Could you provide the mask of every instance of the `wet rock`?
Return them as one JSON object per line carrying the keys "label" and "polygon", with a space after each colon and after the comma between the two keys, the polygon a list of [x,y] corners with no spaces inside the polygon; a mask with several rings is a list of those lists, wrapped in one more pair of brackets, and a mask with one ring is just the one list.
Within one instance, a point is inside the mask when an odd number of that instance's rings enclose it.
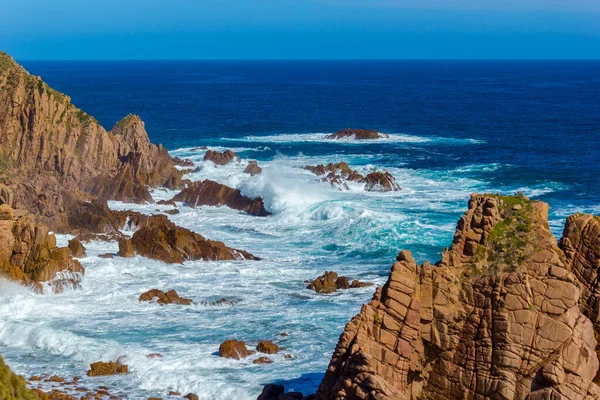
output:
{"label": "wet rock", "polygon": [[279,347],[271,341],[269,340],[260,340],[257,345],[256,350],[259,352],[269,354],[275,354],[279,351]]}
{"label": "wet rock", "polygon": [[246,251],[229,248],[221,242],[208,240],[196,233],[184,228],[179,227],[169,221],[166,216],[160,215],[165,219],[154,218],[152,223],[137,230],[132,237],[131,242],[135,251],[138,255],[163,261],[169,263],[181,263],[185,261],[202,260],[208,261],[215,260],[254,260],[258,259]]}
{"label": "wet rock", "polygon": [[255,160],[250,160],[247,166],[244,171],[244,172],[253,176],[257,175],[262,173],[262,168],[257,164],[259,163]]}
{"label": "wet rock", "polygon": [[218,300],[201,301],[203,302],[199,303],[205,306],[231,306],[235,305],[240,302],[238,301],[240,300],[230,300],[226,298],[222,298]]}
{"label": "wet rock", "polygon": [[37,381],[41,381],[41,378],[38,376],[31,376],[29,379],[30,382]]}
{"label": "wet rock", "polygon": [[177,209],[173,209],[169,210],[165,210],[164,212],[169,215],[176,215],[180,213],[181,212]]}
{"label": "wet rock", "polygon": [[180,297],[175,290],[171,290],[164,292],[158,289],[153,289],[140,295],[139,300],[141,302],[146,302],[153,301],[155,298],[157,303],[163,305],[167,304],[171,304],[190,305],[192,302],[192,300]]}
{"label": "wet rock", "polygon": [[252,215],[261,216],[266,216],[272,214],[265,210],[263,200],[259,198],[251,199],[242,195],[240,190],[231,188],[227,186],[211,180],[204,180],[204,181],[192,183],[173,198],[174,201],[180,201],[185,203],[190,207],[195,207],[203,205],[214,206],[227,206],[234,209],[240,210]]}
{"label": "wet rock", "polygon": [[269,384],[264,386],[262,391],[256,400],[311,400],[315,397],[312,395],[305,397],[302,393],[298,392],[289,392],[285,393],[285,389],[283,385]]}
{"label": "wet rock", "polygon": [[306,288],[316,291],[318,293],[325,294],[332,293],[340,289],[358,288],[361,287],[372,286],[372,283],[366,283],[355,280],[350,285],[348,278],[343,276],[339,276],[335,271],[325,271],[325,273],[309,283]]}
{"label": "wet rock", "polygon": [[121,238],[118,243],[119,249],[118,253],[117,251],[117,256],[125,258],[131,258],[135,256],[135,251],[131,240],[125,238]]}
{"label": "wet rock", "polygon": [[101,258],[106,259],[110,259],[114,258],[114,254],[112,253],[102,253],[104,254],[99,254],[98,257]]}
{"label": "wet rock", "polygon": [[102,362],[101,361],[90,364],[90,369],[87,373],[87,376],[91,377],[96,376],[101,376],[119,374],[123,374],[128,373],[128,366],[120,363],[119,361],[115,362],[114,361],[106,362]]}
{"label": "wet rock", "polygon": [[229,163],[235,160],[240,161],[240,157],[231,150],[226,150],[225,152],[221,152],[210,150],[208,150],[204,157],[204,161],[212,161],[216,165],[224,165]]}
{"label": "wet rock", "polygon": [[269,358],[264,356],[261,356],[253,361],[253,364],[270,364],[274,362]]}
{"label": "wet rock", "polygon": [[375,130],[355,129],[346,128],[342,130],[326,136],[327,139],[343,139],[366,140],[370,140],[382,138],[387,138],[390,136],[385,133],[380,133]]}
{"label": "wet rock", "polygon": [[[84,273],[84,267],[75,259],[71,256],[71,252],[68,247],[60,248],[56,247],[56,237],[48,232],[48,227],[42,224],[36,224],[32,215],[16,216],[10,220],[0,220],[0,275],[28,286],[41,293],[46,289],[56,293],[68,288],[78,288]],[[5,205],[1,207],[9,207]]]}
{"label": "wet rock", "polygon": [[78,239],[73,239],[68,241],[68,246],[71,251],[72,256],[77,258],[81,258],[86,256],[86,252],[85,248]]}
{"label": "wet rock", "polygon": [[189,400],[199,400],[199,398],[196,394],[190,393],[189,393],[183,397]]}
{"label": "wet rock", "polygon": [[224,341],[220,346],[218,353],[219,357],[236,359],[239,360],[255,353],[254,351],[248,350],[244,341],[240,341],[233,339]]}
{"label": "wet rock", "polygon": [[158,358],[162,358],[163,356],[159,353],[150,353],[152,354],[148,354],[146,357],[151,359]]}
{"label": "wet rock", "polygon": [[367,191],[382,192],[397,191],[401,190],[395,179],[389,172],[385,171],[386,172],[374,172],[369,174],[364,178],[365,186],[365,190]]}
{"label": "wet rock", "polygon": [[54,375],[45,380],[47,381],[45,382],[50,382],[63,383],[65,381],[64,378],[62,378],[56,375]]}

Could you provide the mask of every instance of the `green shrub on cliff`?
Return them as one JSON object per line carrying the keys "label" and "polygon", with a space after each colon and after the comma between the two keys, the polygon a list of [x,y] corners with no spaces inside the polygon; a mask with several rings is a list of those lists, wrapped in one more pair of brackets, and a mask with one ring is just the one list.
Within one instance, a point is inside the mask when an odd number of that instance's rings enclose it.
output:
{"label": "green shrub on cliff", "polygon": [[34,400],[35,398],[29,389],[27,389],[25,380],[21,377],[13,373],[4,362],[0,356],[0,400]]}

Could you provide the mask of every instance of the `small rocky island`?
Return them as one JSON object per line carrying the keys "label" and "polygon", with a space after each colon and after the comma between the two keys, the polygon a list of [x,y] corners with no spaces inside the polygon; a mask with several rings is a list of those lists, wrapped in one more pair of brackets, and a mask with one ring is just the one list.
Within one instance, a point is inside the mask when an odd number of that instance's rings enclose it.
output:
{"label": "small rocky island", "polygon": [[386,133],[379,132],[375,130],[357,129],[346,128],[342,130],[326,136],[326,139],[343,139],[366,140],[372,140],[384,138],[389,138],[389,135]]}

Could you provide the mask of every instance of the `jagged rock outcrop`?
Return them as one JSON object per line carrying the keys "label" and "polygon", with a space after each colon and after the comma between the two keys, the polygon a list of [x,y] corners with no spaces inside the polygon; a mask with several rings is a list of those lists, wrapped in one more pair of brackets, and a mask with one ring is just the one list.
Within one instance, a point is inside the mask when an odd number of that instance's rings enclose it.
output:
{"label": "jagged rock outcrop", "polygon": [[262,198],[251,199],[242,195],[239,189],[234,189],[211,180],[205,180],[198,182],[194,182],[184,189],[173,198],[174,201],[180,201],[186,203],[190,207],[195,207],[203,205],[214,206],[221,206],[225,205],[231,208],[243,211],[249,214],[257,216],[267,216],[272,214],[265,209]]}
{"label": "jagged rock outcrop", "polygon": [[348,190],[348,181],[361,183],[365,184],[364,190],[369,191],[375,191],[384,192],[401,190],[394,177],[388,171],[370,173],[366,176],[361,175],[358,171],[352,169],[344,162],[338,163],[330,163],[326,166],[322,164],[314,166],[307,165],[303,168],[318,176],[322,176],[321,181],[330,183],[333,187]]}
{"label": "jagged rock outcrop", "polygon": [[279,346],[271,341],[272,340],[260,340],[257,345],[256,350],[259,352],[267,354],[275,354],[279,352]]}
{"label": "jagged rock outcrop", "polygon": [[152,301],[156,298],[156,303],[163,305],[169,304],[190,305],[193,300],[181,297],[180,297],[174,289],[164,292],[158,289],[152,289],[140,295],[138,301],[143,302],[148,302]]}
{"label": "jagged rock outcrop", "polygon": [[326,136],[326,139],[345,139],[366,140],[370,140],[382,138],[387,138],[390,136],[385,133],[381,133],[374,130],[356,129],[346,128],[342,130]]}
{"label": "jagged rock outcrop", "polygon": [[434,266],[426,262],[418,266],[408,251],[401,252],[387,282],[348,324],[341,336],[317,395],[319,399],[572,399],[599,399],[600,389],[593,381],[599,366],[592,322],[582,313],[579,304],[581,293],[579,282],[569,270],[568,260],[548,228],[546,204],[521,197],[504,197],[488,195],[472,195],[468,210],[459,221],[451,248],[444,251],[441,261]]}
{"label": "jagged rock outcrop", "polygon": [[[600,341],[600,216],[576,214],[567,218],[563,234],[559,244],[566,256],[569,269],[577,278],[581,284],[582,291],[579,303],[582,310],[595,326],[596,338]],[[595,379],[595,383],[600,383],[600,370]],[[600,358],[600,342],[595,349]]]}
{"label": "jagged rock outcrop", "polygon": [[382,192],[397,191],[402,189],[397,183],[394,177],[388,172],[384,171],[385,172],[376,172],[370,173],[364,178],[363,182],[365,182],[365,190],[373,192]]}
{"label": "jagged rock outcrop", "polygon": [[151,200],[146,186],[184,187],[181,178],[183,172],[177,170],[165,149],[150,142],[140,118],[131,114],[115,125],[111,132],[107,132],[94,118],[72,105],[69,97],[52,89],[38,77],[32,76],[6,54],[0,52],[0,150],[0,181],[14,192],[13,206],[27,210],[34,214],[38,220],[58,232],[69,232],[66,212],[72,199],[89,200],[94,196],[109,199],[138,202]]}
{"label": "jagged rock outcrop", "polygon": [[[258,258],[243,250],[239,250],[227,247],[222,242],[209,240],[198,234],[185,228],[179,227],[167,220],[165,215],[157,215],[148,219],[154,221],[161,221],[161,223],[152,222],[147,226],[141,226],[133,235],[130,241],[132,246],[136,253],[142,256],[159,260],[169,263],[180,263],[187,261],[202,260],[206,261],[227,260],[257,260]],[[164,221],[158,217],[165,217]]]}
{"label": "jagged rock outcrop", "polygon": [[26,386],[26,382],[24,378],[13,373],[10,369],[4,362],[4,361],[0,356],[0,399],[7,400],[34,400],[36,398]]}
{"label": "jagged rock outcrop", "polygon": [[227,150],[223,152],[214,151],[212,150],[208,150],[205,155],[203,159],[205,161],[212,161],[216,165],[224,165],[229,163],[235,160],[239,162],[241,158],[237,154],[230,150]]}
{"label": "jagged rock outcrop", "polygon": [[259,163],[255,160],[250,160],[247,166],[244,171],[246,173],[251,175],[252,176],[258,175],[262,173],[262,168],[257,164]]}
{"label": "jagged rock outcrop", "polygon": [[6,204],[0,206],[0,275],[34,288],[37,292],[44,292],[44,287],[48,287],[52,292],[59,292],[68,287],[78,287],[84,273],[84,267],[71,256],[71,250],[67,247],[57,248],[55,234],[50,234],[48,228],[42,224],[36,224],[33,217],[29,215],[21,216]]}

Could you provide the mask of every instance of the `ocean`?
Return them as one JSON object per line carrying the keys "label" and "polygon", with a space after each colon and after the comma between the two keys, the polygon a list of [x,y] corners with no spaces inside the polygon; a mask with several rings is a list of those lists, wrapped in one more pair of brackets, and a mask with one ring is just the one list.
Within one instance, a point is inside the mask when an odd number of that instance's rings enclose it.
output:
{"label": "ocean", "polygon": [[[443,248],[450,245],[456,224],[473,192],[522,193],[550,204],[550,228],[559,237],[566,217],[574,212],[600,213],[600,61],[70,61],[20,61],[30,73],[41,76],[52,87],[71,96],[73,103],[98,119],[106,129],[129,113],[141,115],[152,142],[163,144],[175,156],[190,158],[201,170],[188,176],[193,180],[212,179],[240,189],[246,195],[263,197],[272,217],[253,217],[225,207],[180,208],[180,214],[169,217],[178,224],[261,257],[262,261],[198,262],[170,265],[137,256],[131,259],[100,259],[96,255],[117,249],[116,243],[93,242],[87,248],[83,289],[55,295],[38,295],[6,282],[0,283],[0,353],[17,373],[27,375],[57,374],[64,377],[81,376],[81,387],[109,386],[112,392],[132,399],[156,396],[167,398],[168,391],[194,392],[202,399],[255,399],[265,383],[284,383],[287,388],[312,394],[320,382],[344,325],[372,298],[374,286],[322,295],[307,290],[305,282],[329,270],[378,285],[384,284],[397,252],[409,248],[418,261],[437,261]],[[402,188],[398,193],[366,193],[359,184],[340,192],[301,168],[306,165],[342,161],[363,173],[384,168],[394,175]],[[220,342],[233,338],[246,341],[250,348],[260,339],[271,339],[287,350],[272,356],[273,364],[252,364],[254,356],[240,361],[216,357]],[[160,306],[136,301],[141,293],[152,288],[173,289],[196,303],[191,306]],[[91,362],[122,357],[130,367],[130,374],[97,378],[82,377]],[[374,141],[328,141],[324,135],[347,127],[375,129],[391,137]],[[236,151],[243,161],[220,167],[202,161],[204,151],[199,146]],[[171,207],[110,202],[111,208],[154,213]],[[264,174],[252,177],[242,172],[250,159],[258,160]],[[156,200],[171,198],[175,192],[157,189],[152,193]],[[230,299],[235,305],[204,305],[203,301]],[[58,235],[59,244],[65,245],[70,235]],[[149,353],[161,353],[163,358],[147,359]]]}

